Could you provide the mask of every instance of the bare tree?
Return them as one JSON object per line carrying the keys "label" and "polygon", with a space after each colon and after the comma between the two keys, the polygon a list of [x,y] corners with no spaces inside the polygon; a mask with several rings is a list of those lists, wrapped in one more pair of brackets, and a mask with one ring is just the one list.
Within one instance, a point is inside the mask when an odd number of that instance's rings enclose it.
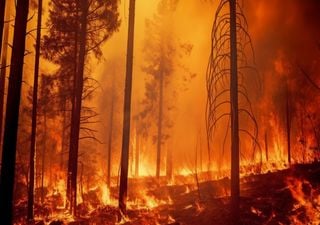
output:
{"label": "bare tree", "polygon": [[134,30],[135,8],[135,0],[130,0],[129,11],[129,22],[128,31],[127,54],[126,74],[125,85],[124,101],[123,124],[123,134],[122,141],[121,162],[120,177],[119,200],[119,207],[122,213],[126,213],[127,184],[128,182],[128,169],[129,153],[130,131],[131,106],[132,82],[133,57],[134,41]]}
{"label": "bare tree", "polygon": [[[240,154],[239,135],[243,134],[249,137],[252,142],[253,156],[254,157],[257,145],[260,150],[260,159],[261,157],[261,150],[257,140],[258,134],[258,126],[253,113],[246,86],[246,71],[255,70],[249,63],[246,54],[247,48],[253,51],[250,37],[247,31],[247,21],[243,13],[241,4],[235,0],[221,0],[215,14],[212,32],[212,45],[207,72],[207,92],[208,96],[206,114],[206,120],[209,156],[215,142],[219,140],[215,136],[218,123],[222,123],[223,127],[227,127],[222,145],[223,155],[228,135],[230,138],[231,164],[231,207],[232,221],[237,224],[239,217],[240,187],[239,178]],[[250,131],[248,127],[241,127],[240,120],[240,115],[252,121],[253,131]],[[239,105],[240,99],[242,103],[240,108]],[[213,161],[210,157],[208,161]]]}
{"label": "bare tree", "polygon": [[2,51],[2,40],[3,32],[4,24],[5,12],[6,4],[6,0],[0,0],[0,57],[2,52],[1,49]]}

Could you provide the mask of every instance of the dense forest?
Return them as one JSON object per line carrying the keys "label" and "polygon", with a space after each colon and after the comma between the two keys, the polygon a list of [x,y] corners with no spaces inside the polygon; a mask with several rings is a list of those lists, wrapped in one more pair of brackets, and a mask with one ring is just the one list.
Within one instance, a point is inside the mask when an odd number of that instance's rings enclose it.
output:
{"label": "dense forest", "polygon": [[156,0],[152,1],[122,0],[0,0],[0,225],[111,225],[115,224],[150,225],[191,225],[320,224],[320,46],[320,2],[316,0],[258,0],[254,1],[242,0]]}

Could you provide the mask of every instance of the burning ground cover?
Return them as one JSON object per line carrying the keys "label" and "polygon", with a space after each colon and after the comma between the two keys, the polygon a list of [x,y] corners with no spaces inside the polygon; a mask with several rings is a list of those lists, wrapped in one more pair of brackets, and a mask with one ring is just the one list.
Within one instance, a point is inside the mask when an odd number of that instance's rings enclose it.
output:
{"label": "burning ground cover", "polygon": [[[59,194],[51,195],[46,195],[44,204],[35,206],[36,221],[32,224],[69,225],[111,225],[115,224],[150,225],[165,225],[169,224],[202,225],[212,224],[216,225],[231,224],[229,206],[229,178],[201,182],[197,185],[196,183],[183,184],[180,176],[180,183],[168,185],[162,184],[158,187],[152,178],[145,177],[140,179],[130,180],[131,190],[128,194],[128,208],[126,216],[121,213],[117,206],[117,188],[113,187],[110,191],[105,188],[96,188],[85,194],[83,201],[77,206],[80,217],[71,217],[64,208],[63,198]],[[242,223],[251,225],[260,224],[295,224],[299,225],[306,224],[315,225],[320,223],[320,182],[319,178],[320,174],[319,163],[313,163],[304,165],[296,165],[289,169],[245,176],[241,180],[241,198],[240,211]],[[15,207],[15,225],[21,225],[27,224],[25,220],[26,202],[20,201]],[[148,189],[144,188],[149,183]],[[191,180],[187,176],[185,180]]]}

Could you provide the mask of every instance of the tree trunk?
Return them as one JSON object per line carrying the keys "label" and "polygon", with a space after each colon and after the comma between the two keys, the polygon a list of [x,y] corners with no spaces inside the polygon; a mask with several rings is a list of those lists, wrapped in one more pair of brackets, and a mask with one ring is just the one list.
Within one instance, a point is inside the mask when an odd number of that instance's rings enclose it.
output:
{"label": "tree trunk", "polygon": [[133,55],[134,41],[134,28],[135,6],[135,0],[130,0],[129,11],[129,22],[128,31],[127,54],[126,75],[125,86],[124,101],[123,130],[122,145],[121,162],[120,177],[119,200],[119,207],[122,212],[126,213],[127,184],[128,180],[128,162],[129,152],[130,130],[131,104],[132,82]]}
{"label": "tree trunk", "polygon": [[164,79],[162,69],[161,67],[163,66],[161,62],[160,61],[159,86],[159,105],[158,120],[157,129],[158,127],[157,141],[157,145],[156,172],[156,177],[159,182],[160,174],[161,155],[162,139],[162,130],[163,112],[163,97]]}
{"label": "tree trunk", "polygon": [[108,144],[108,156],[107,169],[107,184],[110,189],[111,183],[111,168],[112,146],[113,130],[113,126],[114,108],[114,99],[115,97],[114,90],[115,92],[114,83],[113,81],[112,89],[111,104],[109,122],[109,127]]}
{"label": "tree trunk", "polygon": [[3,34],[4,22],[5,14],[6,0],[0,0],[0,55],[1,57],[2,49],[2,38]]}
{"label": "tree trunk", "polygon": [[25,41],[29,4],[29,0],[18,0],[16,7],[16,16],[15,21],[13,42],[12,55],[11,59],[9,81],[7,101],[5,125],[2,158],[2,171],[6,171],[1,173],[0,186],[0,219],[1,223],[7,225],[12,224],[13,214],[12,208],[13,206],[13,195],[15,172],[15,163],[18,127],[19,113],[23,67],[24,61]]}
{"label": "tree trunk", "polygon": [[74,104],[72,112],[71,120],[73,120],[73,123],[71,127],[69,159],[68,173],[70,185],[70,209],[73,216],[77,215],[76,207],[77,205],[77,188],[78,152],[79,144],[80,122],[82,98],[84,74],[84,65],[86,53],[86,46],[87,26],[88,4],[88,0],[82,0],[80,3],[81,10],[80,25],[79,52],[78,67],[76,75],[74,79],[74,99],[73,104]]}
{"label": "tree trunk", "polygon": [[[2,53],[0,49],[0,53],[1,58],[0,71],[0,149],[2,149],[2,141],[3,127],[4,107],[4,102],[5,84],[7,60],[8,39],[9,35],[9,23],[7,23],[4,27],[3,39],[2,44],[0,43],[2,47]],[[10,16],[10,4],[8,3],[6,7],[7,7],[6,20],[9,20]]]}
{"label": "tree trunk", "polygon": [[[74,138],[74,127],[75,119],[73,116],[74,110],[75,112],[75,107],[76,103],[75,102],[77,79],[76,80],[78,69],[78,37],[79,33],[78,24],[77,22],[77,26],[75,30],[74,39],[75,43],[74,44],[74,70],[73,79],[74,77],[73,84],[73,90],[71,98],[71,103],[70,124],[71,122],[70,128],[69,151],[68,162],[67,183],[67,202],[66,206],[67,210],[69,208],[70,212],[72,212],[72,201],[73,203],[72,196],[71,181],[73,164],[73,160],[72,160],[74,152],[74,146],[73,142]],[[76,6],[76,21],[78,22],[79,19],[79,3],[77,3]]]}
{"label": "tree trunk", "polygon": [[230,91],[231,113],[231,211],[233,223],[239,223],[239,208],[240,194],[239,171],[239,130],[238,107],[238,76],[237,53],[237,38],[236,5],[236,0],[230,0],[230,62],[231,78],[230,85]]}
{"label": "tree trunk", "polygon": [[33,94],[32,117],[32,125],[31,138],[30,159],[29,164],[30,172],[29,176],[30,176],[29,180],[28,201],[28,208],[27,219],[29,220],[33,220],[34,216],[33,208],[34,204],[34,198],[35,170],[36,136],[37,113],[38,95],[38,84],[39,70],[40,50],[41,30],[42,8],[42,0],[38,0],[38,8],[37,31],[36,44],[35,48],[36,52],[35,58],[34,77]]}

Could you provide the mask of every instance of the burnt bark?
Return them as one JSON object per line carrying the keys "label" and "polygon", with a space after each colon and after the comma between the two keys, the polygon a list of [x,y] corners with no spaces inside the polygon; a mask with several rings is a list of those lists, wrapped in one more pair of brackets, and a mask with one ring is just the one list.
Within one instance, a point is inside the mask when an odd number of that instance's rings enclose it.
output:
{"label": "burnt bark", "polygon": [[[4,109],[4,98],[5,86],[5,82],[7,62],[7,53],[8,45],[9,27],[9,23],[8,23],[4,26],[3,30],[4,28],[2,43],[0,47],[2,46],[2,51],[0,50],[1,61],[0,70],[0,148],[2,148],[2,139],[3,129]],[[6,9],[8,13],[6,15],[6,20],[9,20],[10,4],[7,4]]]}
{"label": "burnt bark", "polygon": [[122,212],[126,213],[127,186],[128,180],[128,164],[129,152],[130,130],[131,104],[132,84],[132,77],[133,59],[134,37],[134,29],[135,7],[135,0],[130,0],[129,11],[129,22],[128,31],[127,54],[126,73],[125,88],[124,99],[123,132],[122,143],[121,162],[120,177],[119,200],[119,207]]}
{"label": "burnt bark", "polygon": [[5,14],[6,0],[0,0],[0,55],[1,57],[2,49],[2,38],[3,34],[4,22]]}
{"label": "burnt bark", "polygon": [[34,216],[34,210],[33,212],[34,202],[34,196],[35,174],[35,165],[36,149],[37,117],[38,92],[39,69],[40,53],[41,28],[42,14],[42,0],[38,0],[38,8],[37,29],[37,33],[35,51],[36,49],[35,56],[34,79],[33,89],[32,120],[31,142],[30,153],[29,169],[30,171],[29,175],[28,200],[28,205],[27,220],[33,220]]}
{"label": "burnt bark", "polygon": [[23,68],[24,61],[25,41],[27,23],[29,7],[29,0],[18,0],[16,4],[16,13],[11,61],[10,68],[6,113],[2,158],[2,171],[6,171],[1,173],[0,184],[0,220],[2,224],[8,225],[13,223],[12,218],[13,220],[13,195],[15,172],[15,161],[17,145],[18,122],[19,118],[19,109],[20,103]]}
{"label": "burnt bark", "polygon": [[72,121],[70,140],[69,158],[68,173],[68,183],[70,183],[70,201],[69,199],[71,213],[75,216],[77,215],[77,182],[78,160],[79,137],[80,133],[80,119],[81,113],[82,97],[84,77],[84,67],[86,52],[87,21],[88,9],[89,5],[87,0],[80,1],[80,8],[81,12],[80,21],[79,44],[79,54],[77,72],[74,79],[74,95],[72,111],[71,119]]}
{"label": "burnt bark", "polygon": [[[71,120],[69,144],[68,166],[67,177],[67,201],[66,208],[69,208],[70,212],[72,211],[72,201],[73,203],[72,196],[71,180],[72,174],[73,162],[72,160],[74,152],[74,146],[72,142],[74,141],[74,137],[73,139],[74,133],[74,127],[75,119],[72,117],[75,110],[75,105],[76,105],[75,101],[76,85],[76,80],[78,68],[78,35],[79,31],[78,28],[78,24],[77,24],[75,29],[74,36],[75,43],[74,44],[74,58],[73,79],[73,89],[71,97],[71,115],[70,120]],[[76,16],[75,18],[77,22],[79,19],[79,5],[77,2],[76,7]]]}
{"label": "burnt bark", "polygon": [[231,72],[230,83],[230,91],[231,113],[231,209],[232,219],[235,224],[239,222],[239,209],[240,193],[239,170],[239,129],[238,106],[238,76],[237,53],[237,23],[236,18],[237,14],[236,9],[236,0],[230,0],[230,68]]}

